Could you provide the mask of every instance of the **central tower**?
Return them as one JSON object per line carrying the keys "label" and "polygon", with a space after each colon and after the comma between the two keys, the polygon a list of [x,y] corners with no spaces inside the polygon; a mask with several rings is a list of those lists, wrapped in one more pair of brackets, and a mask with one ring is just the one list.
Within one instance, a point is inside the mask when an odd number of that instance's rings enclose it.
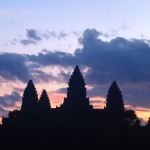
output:
{"label": "central tower", "polygon": [[67,89],[67,98],[65,98],[63,103],[62,108],[67,109],[65,110],[79,111],[92,109],[92,107],[89,103],[89,98],[86,98],[86,89],[84,79],[80,71],[78,66],[76,66],[73,72],[73,74],[72,74],[68,84],[69,87]]}

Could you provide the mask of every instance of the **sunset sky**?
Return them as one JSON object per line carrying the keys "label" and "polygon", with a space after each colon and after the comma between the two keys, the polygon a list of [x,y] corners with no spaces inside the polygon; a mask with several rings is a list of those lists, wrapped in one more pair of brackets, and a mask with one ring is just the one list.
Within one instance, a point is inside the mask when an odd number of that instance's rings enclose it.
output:
{"label": "sunset sky", "polygon": [[0,117],[7,116],[9,110],[20,109],[23,92],[29,80],[33,80],[39,96],[41,95],[42,89],[46,89],[49,96],[52,107],[60,106],[66,94],[67,84],[75,65],[79,65],[81,71],[85,79],[87,90],[87,97],[90,97],[90,102],[96,108],[104,108],[108,90],[113,81],[116,81],[123,95],[124,103],[127,109],[134,109],[141,120],[147,121],[150,116],[150,21],[149,17],[150,11],[150,0],[91,0],[43,0],[45,1],[37,0],[0,0],[0,90]]}

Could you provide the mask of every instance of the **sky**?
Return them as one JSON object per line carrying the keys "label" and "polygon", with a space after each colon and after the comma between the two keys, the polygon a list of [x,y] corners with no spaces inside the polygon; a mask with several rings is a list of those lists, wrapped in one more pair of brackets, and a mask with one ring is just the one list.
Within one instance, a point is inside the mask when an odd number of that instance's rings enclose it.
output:
{"label": "sky", "polygon": [[150,0],[100,0],[60,0],[62,1],[54,0],[30,0],[0,0],[0,87],[0,117],[7,116],[8,112],[15,109],[20,109],[24,90],[29,80],[33,80],[39,97],[44,89],[48,92],[52,108],[59,107],[66,95],[68,83],[75,65],[79,65],[81,71],[85,79],[87,91],[87,96],[90,97],[90,103],[96,108],[104,108],[105,102],[108,90],[113,81],[116,81],[122,93],[126,109],[134,109],[142,122],[147,121],[150,116],[150,49],[150,31],[149,33],[150,21],[149,17],[150,11],[149,7]]}

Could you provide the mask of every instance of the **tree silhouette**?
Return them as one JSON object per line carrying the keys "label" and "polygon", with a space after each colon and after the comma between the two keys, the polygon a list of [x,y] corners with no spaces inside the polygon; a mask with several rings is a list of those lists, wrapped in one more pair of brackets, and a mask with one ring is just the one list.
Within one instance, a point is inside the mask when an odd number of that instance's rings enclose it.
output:
{"label": "tree silhouette", "polygon": [[12,110],[14,111],[9,111],[8,116],[11,118],[18,118],[19,114],[20,116],[20,111],[16,110]]}
{"label": "tree silhouette", "polygon": [[150,129],[150,118],[149,116],[148,121],[146,125],[146,127],[149,127]]}
{"label": "tree silhouette", "polygon": [[137,118],[134,123],[133,125],[134,127],[138,127],[141,126],[141,121]]}
{"label": "tree silhouette", "polygon": [[129,126],[140,126],[140,122],[141,123],[136,114],[134,110],[127,110],[125,111],[125,115],[126,125]]}
{"label": "tree silhouette", "polygon": [[29,81],[26,88],[25,89],[23,96],[22,101],[21,111],[24,112],[36,112],[37,110],[38,97],[36,89],[32,81],[33,80],[29,80]]}
{"label": "tree silhouette", "polygon": [[44,91],[43,89],[39,102],[38,106],[39,104],[39,111],[44,114],[50,113],[49,112],[51,108],[49,98],[45,89]]}

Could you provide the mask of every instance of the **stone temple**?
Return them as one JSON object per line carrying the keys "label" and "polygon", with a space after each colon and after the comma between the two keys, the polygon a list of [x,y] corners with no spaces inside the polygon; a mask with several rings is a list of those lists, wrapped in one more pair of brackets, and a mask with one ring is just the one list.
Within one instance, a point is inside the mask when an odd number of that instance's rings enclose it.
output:
{"label": "stone temple", "polygon": [[[108,91],[107,97],[106,100],[106,107],[103,108],[105,109],[94,109],[92,105],[90,105],[90,101],[86,94],[86,84],[85,84],[83,76],[79,69],[78,65],[76,65],[68,83],[67,93],[67,97],[65,97],[63,103],[60,107],[52,108],[51,109],[50,101],[47,94],[46,90],[43,90],[42,95],[41,94],[39,101],[38,99],[38,95],[35,87],[31,79],[29,81],[26,88],[25,87],[24,93],[22,99],[22,105],[20,110],[15,110],[11,112],[10,110],[9,115],[13,117],[11,118],[28,118],[34,114],[40,118],[41,117],[47,118],[47,121],[51,121],[51,122],[60,120],[64,120],[68,117],[68,120],[75,120],[79,122],[83,122],[86,121],[89,123],[102,124],[106,125],[115,123],[114,124],[119,121],[120,123],[118,124],[122,124],[124,121],[124,115],[123,115],[125,110],[121,92],[115,80],[113,82]],[[1,123],[5,124],[9,123],[10,118],[3,118]]]}

